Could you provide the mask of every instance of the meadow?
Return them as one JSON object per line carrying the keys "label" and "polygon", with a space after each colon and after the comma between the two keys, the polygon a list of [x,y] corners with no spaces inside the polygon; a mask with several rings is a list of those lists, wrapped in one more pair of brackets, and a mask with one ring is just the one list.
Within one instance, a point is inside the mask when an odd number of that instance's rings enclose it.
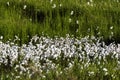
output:
{"label": "meadow", "polygon": [[103,37],[104,41],[109,42],[109,43],[114,41],[116,42],[120,42],[119,40],[120,36],[119,30],[120,22],[120,4],[118,0],[112,0],[114,1],[106,0],[102,1],[102,0],[91,1],[83,0],[74,0],[76,1],[70,0],[61,1],[53,0],[55,1],[49,0],[25,0],[27,1],[21,0],[17,0],[19,1],[13,0],[1,0],[0,3],[0,35],[3,36],[4,36],[4,41],[11,39],[13,40],[15,37],[15,35],[19,37],[22,40],[18,43],[20,44],[29,42],[29,41],[32,37],[33,36],[37,34],[40,36],[44,33],[44,35],[46,35],[50,36],[54,38],[55,35],[65,37],[67,33],[75,37],[80,37],[78,38],[84,37],[88,35],[93,35],[97,37]]}
{"label": "meadow", "polygon": [[0,3],[0,80],[58,80],[119,80],[120,78],[120,30],[120,1],[118,0],[60,0],[5,0],[1,0]]}

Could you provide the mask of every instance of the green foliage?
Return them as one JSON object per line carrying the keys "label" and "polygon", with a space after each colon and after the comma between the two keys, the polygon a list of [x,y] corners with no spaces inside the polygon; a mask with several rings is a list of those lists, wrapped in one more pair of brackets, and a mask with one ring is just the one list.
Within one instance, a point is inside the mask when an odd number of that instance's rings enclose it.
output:
{"label": "green foliage", "polygon": [[[8,40],[9,39],[13,39],[15,35],[16,35],[21,38],[21,42],[19,42],[20,44],[25,43],[27,43],[29,40],[30,39],[26,36],[33,36],[34,34],[38,34],[40,37],[42,34],[43,33],[52,37],[56,36],[54,35],[61,36],[65,36],[66,34],[70,34],[75,36],[76,37],[83,37],[87,35],[93,35],[99,37],[103,36],[103,40],[107,41],[109,40],[113,41],[120,42],[119,40],[120,32],[119,34],[120,18],[120,11],[119,6],[120,8],[120,3],[116,1],[104,0],[105,1],[99,0],[94,0],[91,2],[85,0],[79,1],[81,0],[74,0],[76,1],[70,0],[61,1],[54,0],[51,2],[48,0],[28,0],[24,1],[18,0],[4,0],[0,1],[0,35],[3,36],[4,36],[4,41]],[[109,28],[113,26],[113,30]],[[73,11],[73,14],[70,13]]]}

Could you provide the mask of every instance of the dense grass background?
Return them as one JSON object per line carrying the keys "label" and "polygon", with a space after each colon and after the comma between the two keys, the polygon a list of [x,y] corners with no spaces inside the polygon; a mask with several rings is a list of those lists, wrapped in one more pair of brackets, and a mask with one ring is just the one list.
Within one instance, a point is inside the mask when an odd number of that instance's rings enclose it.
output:
{"label": "dense grass background", "polygon": [[[87,35],[93,35],[99,37],[103,37],[103,40],[109,43],[114,41],[116,42],[120,42],[119,37],[120,39],[120,31],[119,33],[120,27],[120,2],[117,0],[95,0],[91,1],[87,0],[74,0],[76,1],[70,0],[62,0],[56,1],[58,0],[53,0],[53,2],[50,2],[50,0],[5,0],[1,0],[0,3],[0,35],[3,36],[4,36],[4,41],[6,41],[9,39],[14,39],[16,34],[20,39],[21,40],[17,43],[23,44],[21,43],[26,43],[30,40],[33,35],[37,34],[40,36],[44,34],[44,35],[48,35],[52,37],[56,36],[54,35],[60,36],[64,36],[67,34],[74,35],[74,37],[83,37]],[[72,11],[74,13],[71,15]],[[79,22],[78,24],[75,22]],[[25,7],[26,5],[26,9]]]}

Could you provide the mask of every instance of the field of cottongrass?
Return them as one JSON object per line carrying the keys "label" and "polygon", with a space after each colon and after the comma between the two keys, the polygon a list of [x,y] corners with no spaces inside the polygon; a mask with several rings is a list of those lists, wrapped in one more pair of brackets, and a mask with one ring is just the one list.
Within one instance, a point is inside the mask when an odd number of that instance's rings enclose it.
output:
{"label": "field of cottongrass", "polygon": [[118,0],[60,0],[5,0],[0,0],[0,80],[120,80],[120,1]]}
{"label": "field of cottongrass", "polygon": [[[105,45],[105,43],[104,42],[100,42],[100,39],[96,39],[94,36],[92,37],[87,36],[83,38],[79,39],[74,38],[70,38],[68,34],[66,38],[61,37],[59,38],[57,37],[53,39],[49,37],[43,37],[45,36],[38,37],[37,35],[33,37],[29,43],[30,44],[24,44],[20,47],[16,44],[14,42],[10,42],[4,43],[0,41],[0,71],[1,71],[0,75],[0,79],[3,80],[49,80],[47,79],[54,80],[119,80],[120,78],[120,44],[114,45],[116,44],[112,43],[109,45]],[[15,39],[18,40],[20,39]]]}

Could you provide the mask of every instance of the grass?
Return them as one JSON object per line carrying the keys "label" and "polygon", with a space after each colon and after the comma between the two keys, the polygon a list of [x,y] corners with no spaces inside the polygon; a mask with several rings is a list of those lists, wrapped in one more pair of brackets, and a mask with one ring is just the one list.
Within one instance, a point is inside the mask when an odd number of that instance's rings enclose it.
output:
{"label": "grass", "polygon": [[[1,6],[0,7],[0,35],[3,36],[5,41],[9,39],[14,39],[15,34],[16,35],[21,38],[22,41],[18,43],[20,43],[20,44],[28,42],[33,35],[38,34],[40,37],[42,34],[43,33],[52,37],[56,36],[54,35],[61,36],[65,36],[66,34],[70,34],[75,36],[76,37],[83,37],[87,35],[93,35],[98,37],[103,36],[105,42],[114,42],[112,41],[119,42],[119,36],[120,16],[120,11],[119,9],[120,3],[116,1],[111,1],[107,0],[103,1],[96,0],[98,1],[89,2],[89,6],[88,3],[88,2],[84,0],[83,1],[75,0],[74,2],[71,0],[62,1],[58,1],[54,0],[51,4],[49,0],[42,0],[38,1],[32,0],[23,1],[19,0],[18,1],[12,0],[3,0],[5,1],[0,1]],[[23,9],[25,5],[27,6],[26,9]],[[31,37],[29,38],[27,38],[28,34]],[[73,15],[69,14],[73,11]],[[56,5],[55,9],[51,7],[55,6]],[[113,28],[111,31],[110,27],[114,27]],[[9,6],[8,7],[7,2],[9,2]],[[78,25],[76,22],[77,20],[79,23]],[[71,19],[71,22],[68,21]],[[113,33],[111,36],[111,32]],[[60,5],[61,3],[61,7]]]}

